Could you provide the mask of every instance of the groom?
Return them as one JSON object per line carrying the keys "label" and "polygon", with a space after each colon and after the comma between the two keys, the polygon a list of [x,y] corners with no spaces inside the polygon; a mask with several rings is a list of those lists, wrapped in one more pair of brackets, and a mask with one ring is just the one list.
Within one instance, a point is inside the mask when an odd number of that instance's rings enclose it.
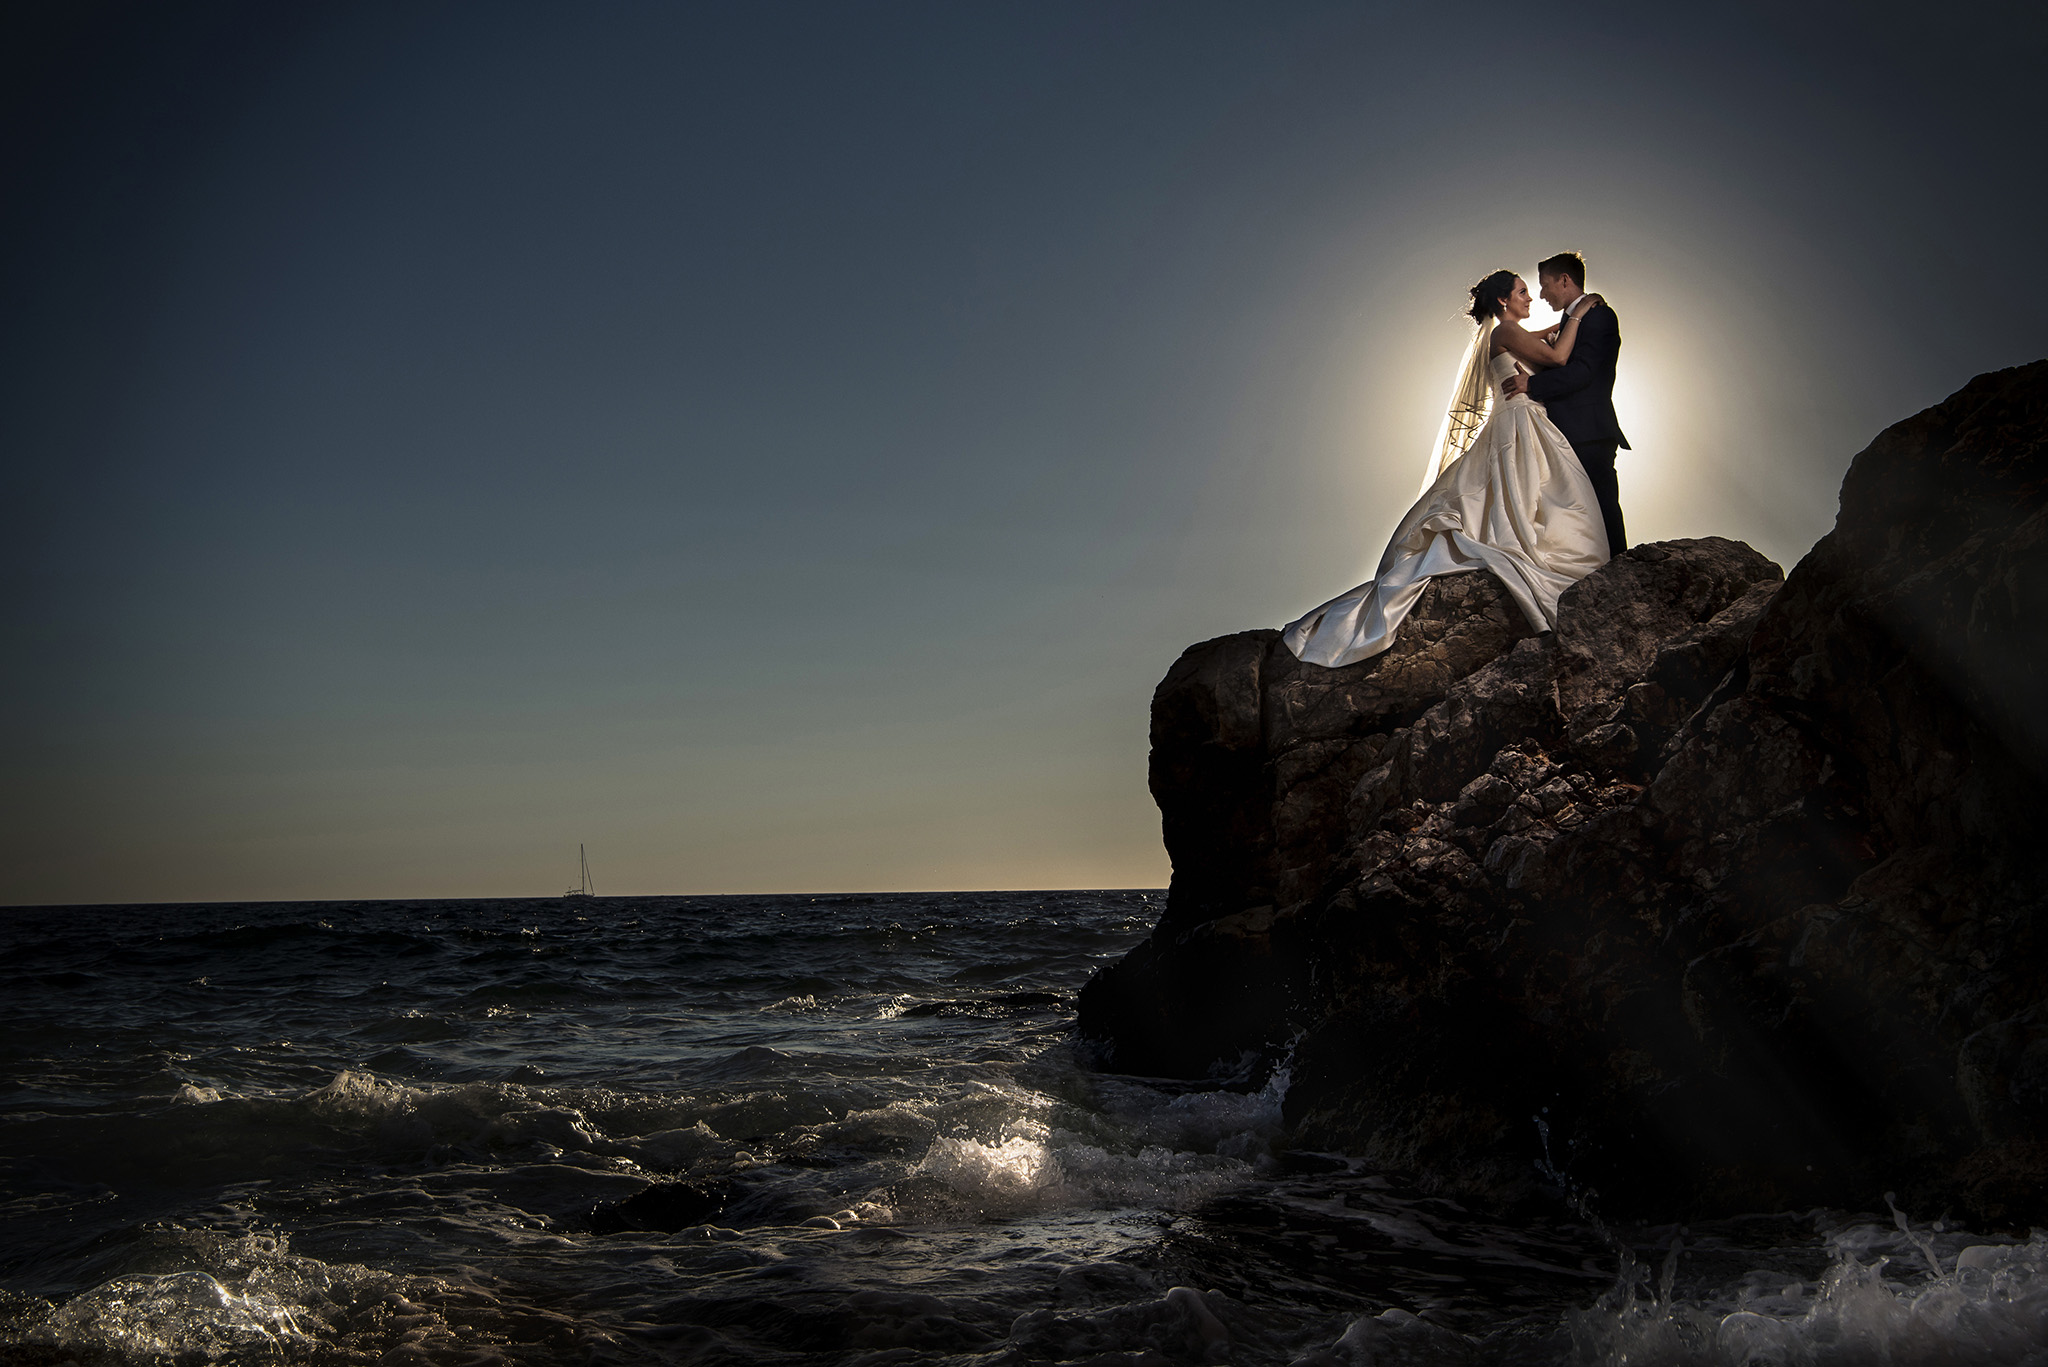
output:
{"label": "groom", "polygon": [[1603,303],[1585,307],[1585,263],[1577,253],[1563,252],[1538,263],[1540,298],[1567,317],[1584,313],[1572,355],[1563,366],[1509,377],[1501,387],[1506,397],[1524,393],[1546,406],[1547,415],[1572,446],[1596,491],[1606,529],[1610,555],[1619,554],[1627,545],[1614,465],[1618,449],[1632,449],[1619,427],[1612,401],[1620,339],[1615,312]]}

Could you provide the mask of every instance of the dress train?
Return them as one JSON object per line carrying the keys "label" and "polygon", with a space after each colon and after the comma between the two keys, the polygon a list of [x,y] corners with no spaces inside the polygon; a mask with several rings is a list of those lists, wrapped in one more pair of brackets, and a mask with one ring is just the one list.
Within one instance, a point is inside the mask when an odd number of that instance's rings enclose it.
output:
{"label": "dress train", "polygon": [[[1373,579],[1314,609],[1284,629],[1283,640],[1300,660],[1337,668],[1385,651],[1431,577],[1487,568],[1498,577],[1536,630],[1554,628],[1557,600],[1563,590],[1607,561],[1609,551],[1597,494],[1573,450],[1537,403],[1522,395],[1497,403],[1469,449],[1447,466],[1406,514],[1386,548]],[[1495,385],[1515,370],[1514,358],[1505,352],[1489,361],[1488,371]]]}

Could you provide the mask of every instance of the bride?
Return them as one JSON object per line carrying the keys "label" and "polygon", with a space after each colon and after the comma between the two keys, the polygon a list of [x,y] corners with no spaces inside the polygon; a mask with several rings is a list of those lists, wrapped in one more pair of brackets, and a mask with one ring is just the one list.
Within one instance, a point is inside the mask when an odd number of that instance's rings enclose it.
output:
{"label": "bride", "polygon": [[1557,599],[1563,590],[1607,561],[1609,550],[1597,495],[1575,453],[1540,405],[1523,394],[1495,403],[1496,386],[1517,371],[1563,365],[1574,349],[1581,318],[1600,302],[1597,295],[1548,341],[1520,326],[1532,310],[1526,282],[1503,269],[1472,287],[1470,315],[1478,325],[1424,478],[1421,496],[1403,518],[1380,560],[1374,579],[1315,609],[1283,630],[1283,641],[1303,661],[1336,668],[1385,652],[1431,576],[1485,569],[1494,572],[1538,632],[1554,628]]}

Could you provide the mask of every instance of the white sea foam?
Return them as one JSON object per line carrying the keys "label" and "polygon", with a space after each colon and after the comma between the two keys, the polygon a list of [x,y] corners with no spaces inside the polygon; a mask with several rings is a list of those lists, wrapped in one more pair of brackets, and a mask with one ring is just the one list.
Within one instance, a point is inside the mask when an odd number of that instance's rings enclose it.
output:
{"label": "white sea foam", "polygon": [[1046,1192],[1063,1184],[1065,1174],[1042,1139],[1018,1135],[987,1143],[969,1138],[940,1137],[934,1140],[913,1174],[935,1179],[954,1190],[1008,1204]]}
{"label": "white sea foam", "polygon": [[1114,1149],[1130,1143],[1190,1153],[1217,1154],[1257,1166],[1268,1160],[1273,1144],[1284,1133],[1282,1106],[1291,1077],[1286,1067],[1276,1069],[1257,1091],[1207,1090],[1168,1096],[1141,1084],[1113,1083],[1103,1086],[1104,1113],[1091,1121],[1094,1135]]}
{"label": "white sea foam", "polygon": [[[1594,1307],[1567,1316],[1568,1344],[1539,1358],[1583,1367],[1978,1367],[2048,1367],[2048,1236],[2037,1232],[2028,1243],[1975,1242],[1961,1231],[1912,1231],[1901,1217],[1899,1231],[1868,1223],[1849,1225],[1828,1237],[1836,1261],[1813,1283],[1760,1269],[1711,1292],[1690,1297],[1672,1294],[1680,1256],[1667,1254],[1653,1291],[1650,1269],[1626,1257],[1617,1284]],[[1525,1360],[1527,1345],[1503,1355],[1501,1342],[1470,1338],[1396,1308],[1355,1321],[1334,1344],[1298,1359],[1297,1367],[1432,1367]]]}
{"label": "white sea foam", "polygon": [[409,1112],[417,1099],[425,1094],[420,1089],[381,1080],[370,1074],[344,1070],[325,1086],[308,1093],[304,1099],[310,1105],[331,1115],[346,1118],[380,1118]]}
{"label": "white sea foam", "polygon": [[816,1127],[814,1132],[823,1141],[848,1146],[875,1153],[914,1151],[916,1147],[928,1145],[937,1133],[937,1123],[921,1106],[899,1101],[882,1107],[854,1110],[832,1124]]}
{"label": "white sea foam", "polygon": [[581,1109],[545,1089],[531,1089],[514,1084],[478,1083],[447,1087],[420,1087],[383,1080],[365,1073],[344,1071],[328,1084],[304,1096],[301,1101],[330,1122],[371,1136],[381,1147],[407,1149],[450,1143],[486,1150],[522,1149],[596,1152],[612,1147]]}
{"label": "white sea foam", "polygon": [[334,1337],[334,1321],[349,1310],[398,1296],[404,1280],[357,1266],[332,1264],[290,1254],[282,1237],[247,1235],[236,1238],[180,1230],[168,1236],[195,1267],[170,1273],[117,1276],[70,1299],[25,1335],[25,1341],[93,1359],[105,1356],[136,1362],[259,1362],[299,1356]]}
{"label": "white sea foam", "polygon": [[1290,1082],[1290,1071],[1284,1066],[1276,1069],[1259,1091],[1246,1093],[1223,1091],[1190,1093],[1172,1099],[1149,1119],[1148,1130],[1162,1142],[1189,1149],[1207,1149],[1250,1162],[1266,1154],[1283,1129],[1282,1107]]}
{"label": "white sea foam", "polygon": [[987,1140],[954,1136],[935,1137],[910,1178],[941,1188],[983,1213],[1016,1215],[1062,1208],[1137,1205],[1173,1208],[1185,1207],[1250,1176],[1249,1165],[1227,1156],[1185,1152],[1150,1144],[1132,1152],[1115,1151],[1086,1141],[1082,1136],[1027,1122],[1008,1135]]}
{"label": "white sea foam", "polygon": [[1767,1364],[1855,1367],[1874,1362],[1906,1367],[1980,1363],[2014,1367],[2048,1367],[2048,1237],[2038,1233],[2026,1244],[1970,1244],[1945,1257],[1924,1234],[1920,1238],[1943,1271],[1935,1276],[1920,1257],[1879,1256],[1866,1264],[1857,1247],[1885,1243],[1883,1227],[1863,1224],[1834,1237],[1838,1260],[1818,1282],[1781,1284],[1782,1278],[1757,1272],[1719,1296],[1696,1301],[1641,1298],[1633,1284],[1619,1288],[1598,1307],[1573,1318],[1572,1330],[1581,1361],[1667,1367],[1763,1367]]}
{"label": "white sea foam", "polygon": [[291,1307],[277,1297],[260,1292],[238,1295],[209,1274],[196,1272],[118,1278],[78,1296],[60,1308],[35,1336],[51,1346],[76,1352],[109,1352],[133,1358],[198,1358],[205,1361],[279,1354],[294,1345],[310,1345],[311,1341],[298,1327]]}
{"label": "white sea foam", "polygon": [[[1062,1142],[1054,1151],[1068,1190],[1084,1198],[1075,1204],[1106,1205],[1143,1205],[1174,1209],[1187,1208],[1226,1188],[1240,1184],[1251,1176],[1252,1170],[1244,1161],[1226,1155],[1185,1152],[1150,1144],[1134,1152],[1117,1152],[1078,1142]],[[1070,1141],[1073,1137],[1062,1135],[1057,1138]]]}
{"label": "white sea foam", "polygon": [[737,1151],[736,1145],[724,1139],[701,1120],[688,1126],[665,1129],[647,1135],[602,1145],[603,1151],[628,1158],[643,1166],[661,1169],[680,1169],[704,1159],[729,1157]]}

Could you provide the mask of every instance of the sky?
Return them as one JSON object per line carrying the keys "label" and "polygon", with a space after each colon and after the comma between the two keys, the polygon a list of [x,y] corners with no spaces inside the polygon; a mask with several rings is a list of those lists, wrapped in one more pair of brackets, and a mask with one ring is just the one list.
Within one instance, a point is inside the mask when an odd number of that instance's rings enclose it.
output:
{"label": "sky", "polygon": [[1289,619],[1365,578],[1416,488],[1468,331],[1465,290],[1488,272],[1576,248],[1620,318],[1621,497],[1634,541],[1714,534],[1747,541],[1789,568],[1830,527],[1847,462],[1879,431],[1989,371],[2041,358],[2044,208],[2035,88],[2048,48],[2031,7],[1248,3],[15,5],[1,35],[1,448],[9,514],[0,547],[0,904],[549,895],[576,883],[579,842],[605,894],[1163,886],[1169,871],[1144,778],[1150,691],[1188,644]]}

